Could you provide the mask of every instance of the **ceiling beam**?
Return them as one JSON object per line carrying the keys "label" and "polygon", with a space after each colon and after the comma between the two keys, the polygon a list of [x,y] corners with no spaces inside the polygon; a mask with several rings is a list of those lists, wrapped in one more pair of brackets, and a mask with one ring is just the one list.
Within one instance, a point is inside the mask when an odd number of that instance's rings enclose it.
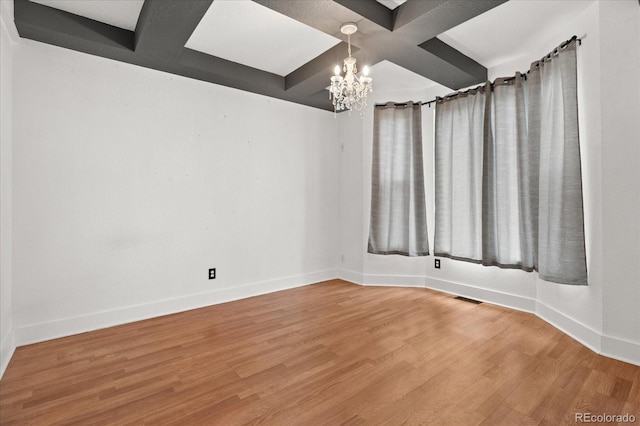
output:
{"label": "ceiling beam", "polygon": [[[467,74],[471,78],[479,81],[486,80],[487,74],[486,69],[475,61],[442,41],[435,37],[422,43],[418,46],[446,62],[453,65]],[[450,87],[456,87],[456,83],[452,82],[453,86],[447,86]]]}
{"label": "ceiling beam", "polygon": [[95,51],[101,52],[100,56],[115,58],[125,58],[133,56],[134,38],[133,32],[105,24],[26,0],[15,0],[14,5],[14,18],[17,30],[21,37],[27,38],[88,53]]}
{"label": "ceiling beam", "polygon": [[145,1],[139,16],[135,32],[135,50],[139,53],[154,56],[175,58],[182,50],[198,24],[214,0],[191,0],[189,1]]}
{"label": "ceiling beam", "polygon": [[[341,64],[347,50],[347,43],[342,42],[313,59],[292,72],[285,77],[285,89],[288,90],[292,89],[309,79],[320,74],[324,74],[326,86],[328,85],[326,76],[331,74],[335,65]],[[355,55],[359,49],[353,47],[351,52]]]}
{"label": "ceiling beam", "polygon": [[412,22],[416,19],[431,13],[435,9],[448,1],[446,0],[424,0],[422,1],[407,1],[395,9],[394,30],[396,30]]}
{"label": "ceiling beam", "polygon": [[417,45],[435,37],[444,32],[488,11],[497,6],[506,2],[508,0],[474,0],[470,1],[450,0],[421,0],[417,1],[407,1],[399,7],[394,26],[394,36],[407,42]]}
{"label": "ceiling beam", "polygon": [[[360,49],[355,56],[359,63],[371,65],[385,59],[454,90],[487,81],[487,69],[443,42],[430,42],[437,35],[508,0],[479,0],[471,1],[449,0],[430,0],[408,1],[392,11],[372,0],[314,0],[314,9],[310,10],[308,1],[272,0],[252,0],[260,4],[321,31],[346,41],[346,36],[338,32],[342,23],[351,21],[359,24],[358,32],[351,36],[352,45]],[[342,59],[336,61],[334,55],[321,55],[286,78],[292,80],[286,87],[295,90],[304,90],[308,93],[316,93],[328,85],[328,75],[336,63],[341,63]],[[342,20],[338,22],[326,18],[340,16]],[[346,57],[346,49],[342,55]]]}
{"label": "ceiling beam", "polygon": [[333,0],[336,2],[369,20],[389,30],[393,30],[394,26],[394,12],[376,1],[366,0]]}

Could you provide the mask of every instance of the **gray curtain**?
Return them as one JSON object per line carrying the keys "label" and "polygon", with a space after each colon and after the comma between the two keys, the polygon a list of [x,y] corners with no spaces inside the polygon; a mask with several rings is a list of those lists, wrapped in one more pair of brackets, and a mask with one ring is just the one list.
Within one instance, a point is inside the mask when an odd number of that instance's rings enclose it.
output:
{"label": "gray curtain", "polygon": [[563,49],[558,48],[547,57],[532,64],[528,78],[529,94],[529,142],[539,149],[539,187],[537,265],[540,278],[560,283],[587,285],[587,275],[584,232],[582,187],[578,124],[577,91],[576,41],[572,41]]}
{"label": "gray curtain", "polygon": [[529,271],[534,269],[534,253],[535,237],[531,229],[536,216],[531,201],[531,187],[537,184],[538,170],[530,164],[537,161],[537,152],[528,141],[524,81],[518,72],[514,78],[496,79],[493,85],[493,90],[489,90],[487,96],[483,144],[482,211],[482,264],[510,268],[517,268]]}
{"label": "gray curtain", "polygon": [[[561,283],[587,285],[577,107],[576,41],[574,40],[532,65],[526,81],[518,72],[515,77],[499,79],[476,90],[439,100],[436,105],[436,175],[436,207],[435,254],[484,264],[530,271],[537,270],[541,279]],[[482,125],[478,124],[478,116],[482,110]],[[479,161],[482,173],[478,179]],[[472,156],[468,152],[481,153]]]}
{"label": "gray curtain", "polygon": [[482,194],[483,134],[486,100],[485,87],[459,94],[456,101],[437,103],[436,109],[435,178],[435,221],[434,248],[436,255],[454,257],[464,260],[481,262],[482,256]]}
{"label": "gray curtain", "polygon": [[387,103],[383,106],[376,106],[374,110],[374,126],[372,174],[371,214],[368,247],[368,253],[379,254],[398,254],[408,256],[425,256],[429,254],[427,234],[426,211],[422,148],[421,104],[408,102],[404,104]]}

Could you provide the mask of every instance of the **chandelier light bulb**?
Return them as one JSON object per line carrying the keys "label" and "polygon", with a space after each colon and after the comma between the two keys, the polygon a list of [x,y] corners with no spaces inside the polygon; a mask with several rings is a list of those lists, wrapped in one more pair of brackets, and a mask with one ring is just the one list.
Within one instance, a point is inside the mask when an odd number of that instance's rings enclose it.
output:
{"label": "chandelier light bulb", "polygon": [[340,75],[340,72],[341,70],[339,65],[336,65],[335,69],[334,67],[334,72],[336,76]]}
{"label": "chandelier light bulb", "polygon": [[365,65],[363,68],[362,73],[364,76],[368,76],[369,74],[369,67]]}

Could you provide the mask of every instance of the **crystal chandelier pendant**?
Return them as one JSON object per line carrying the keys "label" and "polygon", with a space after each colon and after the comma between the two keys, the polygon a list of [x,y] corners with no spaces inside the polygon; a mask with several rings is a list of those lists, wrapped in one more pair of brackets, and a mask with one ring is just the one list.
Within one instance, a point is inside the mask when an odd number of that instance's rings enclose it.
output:
{"label": "crystal chandelier pendant", "polygon": [[341,70],[345,73],[342,77],[340,66],[336,66],[334,73],[330,80],[329,97],[332,101],[334,108],[334,112],[357,109],[362,114],[367,106],[367,94],[372,91],[372,79],[368,75],[368,67],[364,67],[361,75],[359,77],[357,73],[356,59],[351,56],[351,51],[350,36],[357,31],[357,25],[354,23],[344,23],[341,28],[341,33],[348,35],[348,57],[344,59],[344,64]]}

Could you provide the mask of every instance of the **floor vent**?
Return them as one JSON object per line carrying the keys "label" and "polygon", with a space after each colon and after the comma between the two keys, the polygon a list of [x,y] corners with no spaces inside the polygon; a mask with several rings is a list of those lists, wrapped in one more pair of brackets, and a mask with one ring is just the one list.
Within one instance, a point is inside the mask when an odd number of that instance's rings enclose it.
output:
{"label": "floor vent", "polygon": [[456,296],[455,299],[471,303],[476,304],[480,304],[483,302],[476,300],[472,299],[461,296]]}

